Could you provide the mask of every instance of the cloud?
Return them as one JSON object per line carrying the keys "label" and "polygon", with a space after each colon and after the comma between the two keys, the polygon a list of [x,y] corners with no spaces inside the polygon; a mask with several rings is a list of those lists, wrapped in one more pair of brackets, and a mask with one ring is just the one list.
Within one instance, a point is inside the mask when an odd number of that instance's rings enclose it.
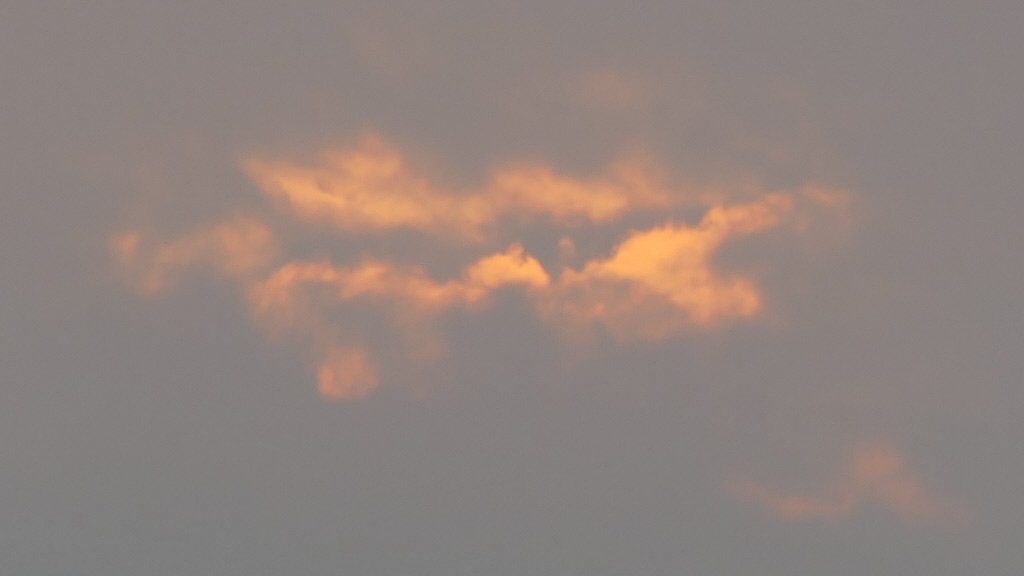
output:
{"label": "cloud", "polygon": [[837,520],[849,517],[862,507],[870,503],[880,506],[895,514],[905,523],[934,522],[953,522],[963,520],[967,515],[963,507],[927,489],[920,478],[907,464],[902,454],[886,444],[864,444],[854,448],[844,469],[832,482],[819,492],[808,494],[781,494],[753,482],[736,482],[728,486],[729,492],[737,498],[759,504],[772,514],[788,521],[823,520]]}
{"label": "cloud", "polygon": [[168,243],[153,243],[149,234],[139,230],[124,231],[111,237],[110,248],[124,280],[142,294],[151,297],[161,294],[178,282],[180,275],[193,266],[201,264],[211,267],[218,273],[229,278],[244,278],[258,273],[270,263],[277,251],[277,244],[274,232],[260,221],[244,216],[234,216],[216,225],[196,230]]}
{"label": "cloud", "polygon": [[299,217],[309,221],[326,222],[348,232],[386,231],[404,228],[475,242],[481,241],[502,215],[547,215],[560,224],[608,223],[631,210],[646,208],[665,208],[681,199],[661,187],[651,165],[638,157],[613,164],[604,176],[586,180],[563,175],[546,166],[535,164],[509,165],[494,171],[489,182],[482,190],[462,193],[445,190],[412,171],[400,151],[378,137],[369,135],[355,149],[324,152],[320,167],[307,167],[284,161],[271,161],[251,158],[243,162],[245,172],[271,197],[285,202]]}
{"label": "cloud", "polygon": [[565,269],[557,286],[542,302],[543,313],[550,320],[577,326],[601,324],[617,339],[661,339],[686,326],[708,327],[726,320],[752,317],[760,311],[762,303],[757,287],[751,279],[741,276],[723,277],[714,270],[711,260],[717,249],[727,240],[778,226],[784,216],[793,211],[793,199],[789,194],[777,193],[752,203],[711,208],[697,225],[692,227],[672,222],[647,230],[634,232],[614,249],[610,257],[591,260],[578,270]]}
{"label": "cloud", "polygon": [[[707,329],[755,317],[765,305],[756,278],[740,272],[721,273],[714,264],[719,249],[729,241],[782,228],[801,234],[821,219],[821,210],[845,211],[845,193],[812,186],[796,191],[751,193],[747,185],[743,202],[729,202],[727,191],[702,189],[694,193],[670,192],[661,185],[660,169],[652,162],[636,158],[611,164],[600,177],[580,179],[540,164],[507,164],[493,171],[485,188],[468,194],[445,189],[410,171],[401,153],[381,139],[369,135],[353,150],[325,152],[321,167],[305,167],[284,161],[246,160],[244,169],[275,203],[303,221],[329,222],[352,236],[409,228],[440,237],[479,243],[531,216],[542,216],[561,233],[557,248],[559,264],[546,267],[517,241],[468,263],[453,278],[434,279],[423,266],[367,256],[352,264],[289,258],[270,227],[255,218],[235,216],[162,243],[138,229],[113,236],[110,250],[126,282],[143,295],[156,296],[173,287],[189,269],[202,265],[237,283],[257,324],[270,338],[294,340],[307,348],[323,397],[331,399],[364,398],[378,387],[380,375],[374,354],[353,327],[339,320],[352,310],[375,311],[392,324],[410,358],[435,359],[447,348],[436,319],[454,308],[481,312],[500,290],[517,290],[535,307],[538,319],[565,334],[605,332],[618,341],[664,339],[685,329]],[[662,224],[631,231],[606,254],[583,257],[569,233],[578,224],[607,225],[640,208],[662,214]],[[704,215],[692,225],[673,217],[673,209],[685,203],[705,207]]]}
{"label": "cloud", "polygon": [[368,351],[362,347],[352,347],[334,346],[329,349],[322,359],[317,371],[318,388],[322,396],[332,400],[355,399],[363,398],[375,390],[379,383],[378,369],[372,360]]}
{"label": "cloud", "polygon": [[[731,320],[753,317],[761,309],[761,297],[753,280],[742,276],[723,277],[713,269],[711,260],[719,246],[729,239],[777,227],[795,209],[792,194],[776,193],[752,203],[715,207],[695,227],[671,223],[631,234],[606,258],[595,258],[578,269],[564,268],[554,281],[539,261],[515,243],[504,251],[487,256],[464,268],[460,277],[443,281],[432,279],[422,266],[402,266],[370,257],[351,267],[336,266],[326,261],[292,261],[280,267],[264,280],[250,285],[248,295],[256,319],[271,332],[304,334],[315,340],[330,340],[337,327],[324,326],[327,310],[349,301],[392,311],[403,333],[417,339],[410,343],[426,357],[444,349],[443,338],[430,327],[432,320],[452,307],[481,308],[494,291],[505,287],[524,289],[543,319],[565,329],[602,326],[618,339],[661,339],[689,326],[707,327]],[[324,347],[325,367],[336,363],[333,344]],[[359,354],[362,364],[369,363],[366,352]]]}
{"label": "cloud", "polygon": [[520,285],[528,287],[544,287],[550,282],[547,274],[536,259],[526,254],[521,245],[513,244],[506,251],[485,257],[465,269],[462,278],[439,282],[430,278],[422,266],[401,266],[375,259],[367,259],[352,267],[336,267],[327,262],[291,262],[278,269],[265,280],[252,286],[249,293],[258,314],[273,314],[285,319],[285,324],[293,324],[301,315],[297,310],[298,293],[307,287],[315,285],[324,288],[318,292],[321,300],[338,302],[359,299],[379,302],[390,301],[400,303],[407,309],[424,314],[436,314],[456,304],[474,304],[483,300],[494,290],[507,285]]}
{"label": "cloud", "polygon": [[483,306],[493,291],[509,286],[520,286],[528,289],[546,287],[551,280],[538,261],[525,253],[521,245],[513,244],[505,251],[485,257],[465,268],[461,278],[439,282],[432,279],[421,266],[399,266],[382,260],[366,259],[353,267],[337,267],[328,262],[290,262],[279,268],[267,278],[248,286],[249,299],[255,318],[270,332],[276,334],[291,333],[310,340],[320,351],[318,374],[321,393],[332,399],[361,397],[376,387],[376,371],[369,353],[362,346],[352,349],[335,343],[336,334],[343,328],[329,321],[328,310],[340,304],[354,302],[394,310],[404,334],[417,339],[411,344],[425,356],[431,356],[444,348],[443,339],[429,325],[436,316],[454,306]]}

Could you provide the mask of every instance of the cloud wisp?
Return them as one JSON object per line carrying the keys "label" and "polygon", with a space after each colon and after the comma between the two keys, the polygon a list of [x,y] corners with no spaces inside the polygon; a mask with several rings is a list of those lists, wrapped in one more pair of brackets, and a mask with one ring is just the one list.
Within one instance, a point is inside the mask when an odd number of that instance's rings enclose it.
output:
{"label": "cloud wisp", "polygon": [[514,244],[505,251],[488,256],[465,268],[460,278],[439,282],[432,279],[421,266],[400,266],[380,260],[366,259],[352,267],[337,267],[328,262],[293,261],[280,267],[264,280],[248,287],[249,300],[255,318],[271,332],[296,334],[312,340],[319,356],[318,379],[320,391],[326,397],[334,399],[363,397],[377,387],[377,368],[365,348],[337,344],[336,334],[342,328],[328,321],[330,308],[348,302],[358,302],[392,310],[406,336],[415,338],[414,346],[421,355],[434,356],[444,348],[443,340],[431,326],[433,319],[452,307],[483,306],[493,291],[509,286],[519,286],[528,289],[543,289],[551,281],[538,261],[525,253],[520,245]]}
{"label": "cloud wisp", "polygon": [[110,239],[110,249],[124,281],[143,296],[156,297],[175,286],[186,271],[198,265],[205,265],[224,277],[244,280],[260,273],[274,260],[278,252],[276,234],[266,225],[251,217],[236,215],[215,225],[195,230],[169,242],[162,243],[153,241],[150,233],[142,230],[130,230],[113,235]]}
{"label": "cloud wisp", "polygon": [[681,193],[671,193],[659,185],[652,164],[620,163],[607,168],[604,176],[588,179],[569,176],[543,165],[508,167],[496,171],[483,191],[461,193],[441,188],[410,172],[398,150],[376,137],[368,137],[352,150],[324,153],[325,166],[307,169],[284,161],[246,161],[246,170],[266,195],[302,222],[324,221],[351,235],[409,229],[480,245],[496,227],[516,225],[515,216],[543,215],[564,233],[578,223],[610,224],[632,210],[659,210],[666,216],[660,225],[630,232],[605,255],[594,256],[573,268],[563,262],[578,255],[570,235],[558,241],[563,265],[544,264],[517,242],[468,262],[454,278],[435,280],[424,267],[367,256],[349,265],[289,258],[270,226],[254,218],[235,216],[167,242],[155,242],[146,231],[130,230],[111,237],[112,254],[126,283],[145,296],[157,296],[175,285],[187,270],[202,264],[237,283],[257,324],[272,338],[291,338],[308,345],[322,396],[331,399],[363,398],[379,386],[379,372],[372,350],[343,322],[346,306],[383,311],[396,325],[412,357],[436,358],[446,347],[435,320],[452,309],[483,311],[499,290],[519,290],[535,308],[538,319],[565,333],[604,331],[616,340],[661,340],[688,328],[707,329],[756,316],[763,308],[763,296],[754,278],[740,273],[724,274],[715,268],[714,259],[721,246],[735,239],[784,228],[797,232],[821,209],[832,209],[842,194],[811,187],[796,191],[764,192],[752,200],[714,203],[694,225],[675,219],[671,207],[694,201]]}
{"label": "cloud wisp", "polygon": [[535,164],[510,165],[494,171],[483,190],[463,192],[445,190],[410,169],[404,156],[395,148],[376,136],[366,135],[355,149],[324,151],[321,166],[309,167],[285,161],[270,161],[253,158],[243,161],[244,170],[269,197],[282,201],[299,217],[307,221],[328,223],[345,232],[360,233],[406,228],[469,242],[482,242],[503,215],[546,215],[561,226],[588,222],[602,224],[611,222],[631,210],[665,208],[680,199],[662,187],[650,165],[639,159],[624,160],[611,166],[605,175],[590,179],[581,179],[561,174],[547,166]]}
{"label": "cloud wisp", "polygon": [[713,268],[712,259],[720,245],[727,240],[774,228],[793,210],[793,198],[786,194],[771,194],[756,202],[711,208],[695,227],[671,221],[644,231],[635,231],[613,249],[611,256],[591,260],[579,269],[565,268],[558,282],[541,302],[542,313],[550,320],[575,326],[602,325],[618,340],[642,339],[658,341],[687,326],[709,327],[731,319],[750,318],[760,311],[762,303],[758,289],[751,279],[739,275],[724,277]]}
{"label": "cloud wisp", "polygon": [[873,504],[893,513],[907,524],[930,523],[957,524],[969,516],[962,506],[927,489],[918,474],[909,467],[903,455],[891,446],[876,443],[859,445],[853,449],[843,470],[831,482],[818,492],[806,494],[782,494],[752,481],[735,482],[728,485],[728,491],[736,498],[757,504],[776,517],[789,521],[803,521],[816,520],[835,521],[850,517],[863,507]]}

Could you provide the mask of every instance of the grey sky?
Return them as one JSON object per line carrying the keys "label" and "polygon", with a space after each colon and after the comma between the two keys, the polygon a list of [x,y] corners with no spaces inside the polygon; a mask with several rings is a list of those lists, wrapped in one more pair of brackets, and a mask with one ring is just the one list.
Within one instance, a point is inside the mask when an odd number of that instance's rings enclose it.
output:
{"label": "grey sky", "polygon": [[[14,574],[570,575],[1019,574],[1024,567],[1022,461],[1022,211],[1024,207],[1024,6],[1017,2],[277,2],[9,2],[0,7],[0,263],[0,572]],[[672,220],[694,226],[708,206],[698,204],[630,213],[607,223],[565,226],[542,217],[501,223],[478,245],[408,229],[356,233],[300,218],[266,195],[243,167],[254,156],[314,167],[323,150],[352,150],[371,131],[404,153],[411,168],[442,190],[482,190],[501,166],[532,162],[571,178],[599,178],[617,159],[643,153],[661,168],[668,188],[719,191],[729,204],[759,200],[743,186],[794,194],[810,183],[849,193],[842,214],[796,210],[807,230],[791,224],[725,243],[711,262],[715,272],[751,279],[765,304],[758,314],[679,329],[659,340],[617,339],[600,325],[587,343],[566,338],[558,321],[546,321],[528,291],[502,290],[485,310],[446,308],[431,324],[446,349],[430,361],[411,359],[393,317],[371,306],[330,308],[323,317],[354,331],[379,363],[380,386],[365,398],[331,402],[316,390],[317,336],[276,337],[256,320],[235,280],[192,265],[159,297],[141,297],[111,255],[110,238],[126,230],[143,230],[154,246],[240,213],[265,221],[286,247],[279,261],[320,258],[351,267],[364,255],[422,267],[440,281],[517,240],[554,276],[559,268],[558,238],[573,236],[581,262],[607,256],[628,234]]]}

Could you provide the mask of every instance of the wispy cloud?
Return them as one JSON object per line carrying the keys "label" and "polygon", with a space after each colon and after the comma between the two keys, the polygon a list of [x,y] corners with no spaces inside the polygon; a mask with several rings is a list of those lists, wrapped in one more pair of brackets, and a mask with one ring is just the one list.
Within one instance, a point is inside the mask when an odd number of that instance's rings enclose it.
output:
{"label": "wispy cloud", "polygon": [[363,398],[375,390],[379,383],[378,369],[367,350],[361,346],[346,346],[334,345],[327,348],[320,361],[317,371],[317,381],[320,394],[325,398],[332,400],[355,399]]}
{"label": "wispy cloud", "polygon": [[443,338],[429,325],[437,316],[452,307],[481,306],[492,292],[506,286],[520,286],[528,289],[545,288],[551,280],[536,259],[524,253],[521,246],[514,244],[505,251],[488,256],[465,268],[461,277],[442,282],[434,281],[421,266],[400,266],[384,261],[367,259],[352,267],[338,267],[326,262],[289,262],[275,271],[266,279],[249,285],[248,294],[254,315],[265,328],[276,334],[289,333],[308,338],[319,350],[319,382],[321,391],[329,398],[360,397],[376,387],[376,370],[369,354],[361,345],[353,349],[335,343],[335,334],[341,329],[327,319],[329,308],[348,302],[356,302],[392,310],[404,334],[417,337],[413,344],[422,356],[444,348]]}
{"label": "wispy cloud", "polygon": [[658,168],[649,161],[620,162],[609,167],[601,178],[570,177],[544,165],[508,165],[495,171],[485,189],[468,194],[444,189],[409,171],[400,152],[377,137],[366,137],[356,149],[324,153],[324,166],[309,168],[282,161],[245,161],[246,170],[267,194],[303,221],[326,221],[348,234],[381,233],[402,228],[479,243],[498,225],[516,225],[503,216],[546,215],[551,225],[567,231],[577,223],[609,224],[634,209],[659,210],[667,216],[661,225],[631,232],[606,255],[595,256],[574,268],[563,264],[579,255],[570,235],[559,240],[562,266],[546,266],[517,243],[468,263],[451,279],[434,279],[423,266],[367,257],[347,266],[324,260],[291,259],[277,247],[274,231],[256,219],[235,216],[161,244],[139,230],[120,233],[111,238],[112,254],[127,282],[143,295],[156,296],[174,285],[186,270],[202,263],[239,284],[257,324],[272,338],[292,338],[308,344],[322,395],[332,399],[364,397],[379,385],[379,372],[371,350],[336,319],[346,306],[382,311],[393,322],[411,356],[436,357],[445,349],[444,339],[435,326],[437,317],[454,308],[482,311],[498,290],[519,290],[535,306],[539,319],[567,332],[603,330],[618,340],[666,338],[686,328],[707,328],[757,316],[764,302],[755,278],[740,273],[722,274],[713,265],[718,248],[731,240],[784,227],[797,232],[821,209],[841,209],[842,192],[826,192],[812,186],[799,191],[765,192],[743,202],[709,201],[727,194],[701,192],[706,211],[695,225],[672,218],[672,207],[693,201],[693,197],[661,187]]}
{"label": "wispy cloud", "polygon": [[589,261],[579,270],[565,269],[557,285],[545,297],[541,305],[548,319],[573,325],[602,325],[618,339],[661,339],[686,326],[709,326],[728,320],[754,316],[761,308],[761,297],[753,280],[742,276],[723,277],[713,269],[711,262],[717,248],[729,239],[773,228],[793,209],[792,196],[785,194],[772,194],[755,203],[713,207],[695,227],[672,222],[646,230],[634,232],[615,248],[610,256]]}
{"label": "wispy cloud", "polygon": [[253,218],[242,216],[235,216],[215,225],[195,230],[169,242],[163,243],[154,240],[151,233],[141,230],[121,231],[110,238],[110,248],[124,280],[139,292],[147,296],[157,296],[175,285],[185,271],[197,265],[205,265],[222,275],[236,279],[252,277],[266,269],[277,253],[277,241],[274,233],[268,226]]}
{"label": "wispy cloud", "polygon": [[494,171],[489,182],[481,191],[447,191],[410,169],[401,152],[378,137],[369,135],[354,149],[329,151],[322,154],[321,166],[307,167],[284,161],[272,161],[250,158],[244,162],[245,171],[270,197],[282,200],[301,218],[311,221],[327,222],[347,232],[384,231],[404,228],[469,241],[482,241],[502,215],[546,215],[564,226],[583,222],[610,223],[630,210],[667,207],[682,199],[662,187],[652,166],[637,157],[611,166],[606,175],[590,179],[581,179],[561,174],[547,166],[531,164],[510,165]]}
{"label": "wispy cloud", "polygon": [[864,505],[875,504],[895,514],[903,521],[909,523],[929,522],[956,523],[964,521],[968,515],[964,507],[926,488],[918,474],[910,468],[902,454],[887,444],[874,443],[854,447],[842,471],[819,491],[806,494],[783,494],[751,481],[729,483],[728,490],[735,497],[758,504],[773,515],[788,521],[821,520],[837,520],[849,517]]}

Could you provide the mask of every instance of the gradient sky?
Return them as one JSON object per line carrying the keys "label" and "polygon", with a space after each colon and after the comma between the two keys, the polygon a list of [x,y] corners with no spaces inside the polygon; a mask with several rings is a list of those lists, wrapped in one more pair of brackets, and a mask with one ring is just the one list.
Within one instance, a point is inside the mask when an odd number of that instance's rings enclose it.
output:
{"label": "gradient sky", "polygon": [[0,9],[0,562],[3,574],[432,575],[1018,575],[1024,568],[1024,354],[1024,226],[1024,4],[1015,1],[711,2],[100,1],[75,3],[8,0]]}

